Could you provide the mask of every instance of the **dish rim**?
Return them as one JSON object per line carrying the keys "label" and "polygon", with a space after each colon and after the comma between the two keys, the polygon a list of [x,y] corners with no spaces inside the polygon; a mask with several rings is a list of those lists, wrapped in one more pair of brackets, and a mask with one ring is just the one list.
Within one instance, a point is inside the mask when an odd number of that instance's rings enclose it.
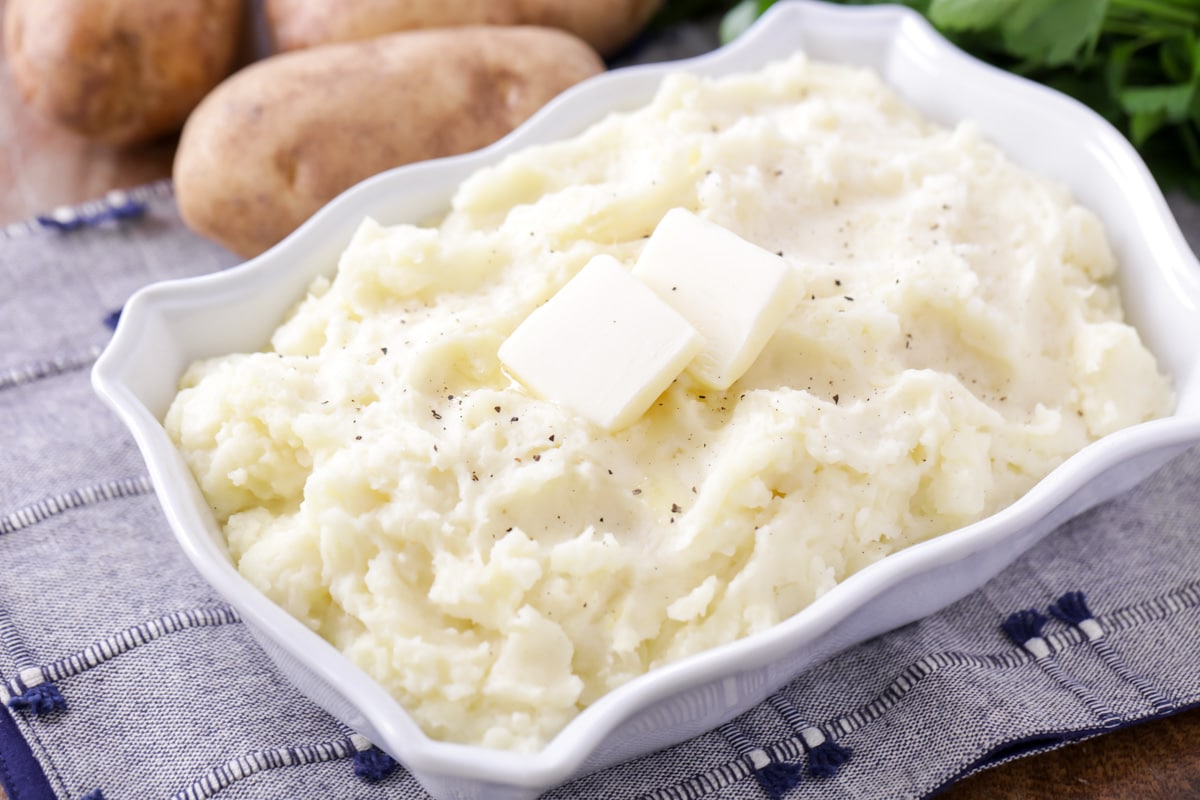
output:
{"label": "dish rim", "polygon": [[[584,115],[589,125],[608,112],[580,111],[593,95],[614,94],[626,83],[649,84],[676,70],[720,75],[739,71],[726,65],[745,59],[770,31],[803,23],[818,26],[874,24],[891,29],[892,44],[902,39],[950,58],[988,82],[1001,82],[1010,92],[1035,93],[1047,104],[1074,104],[1076,113],[1090,114],[1099,134],[1126,163],[1117,165],[1135,177],[1135,185],[1166,229],[1159,232],[1196,273],[1200,268],[1142,160],[1120,134],[1097,115],[1071,99],[977,61],[949,44],[917,13],[900,6],[841,7],[805,0],[791,0],[774,5],[749,31],[724,48],[688,59],[631,67],[602,74],[565,92],[499,142],[473,153],[401,167],[366,180],[338,197],[276,247],[230,271],[154,284],[139,291],[129,300],[113,338],[92,369],[96,392],[125,420],[142,452],[172,530],[195,567],[257,630],[314,671],[386,735],[380,744],[411,770],[530,788],[548,788],[574,776],[604,739],[640,710],[679,693],[750,667],[764,667],[822,636],[874,598],[936,567],[952,565],[1047,517],[1055,507],[1109,469],[1152,450],[1200,441],[1200,413],[1195,409],[1109,434],[1070,457],[1017,502],[988,518],[895,553],[851,575],[806,608],[772,628],[658,668],[605,695],[583,711],[536,753],[517,753],[430,739],[396,701],[343,655],[246,583],[227,561],[217,565],[193,537],[199,535],[181,515],[170,456],[162,452],[161,424],[122,381],[122,367],[133,349],[136,323],[191,295],[212,298],[278,272],[282,264],[317,240],[341,208],[380,185],[399,185],[430,170],[473,171],[523,146],[530,139],[540,142],[561,117]],[[231,573],[241,585],[229,585]]]}

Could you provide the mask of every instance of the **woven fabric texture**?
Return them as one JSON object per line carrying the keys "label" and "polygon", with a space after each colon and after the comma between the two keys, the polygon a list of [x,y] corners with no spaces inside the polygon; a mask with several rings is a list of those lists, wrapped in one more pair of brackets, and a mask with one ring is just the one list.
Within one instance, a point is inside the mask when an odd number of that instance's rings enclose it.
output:
{"label": "woven fabric texture", "polygon": [[[0,452],[0,700],[0,775],[13,800],[103,798],[425,798],[424,790],[402,769],[303,697],[281,677],[238,619],[189,566],[161,515],[139,454],[125,430],[91,392],[87,371],[110,335],[111,318],[131,292],[149,281],[220,270],[235,262],[232,256],[186,231],[179,219],[165,183],[132,193],[144,215],[99,215],[97,223],[66,231],[54,226],[18,225],[0,233],[0,417],[6,434]],[[597,773],[549,792],[549,798],[919,798],[977,769],[1200,703],[1200,450],[1179,457],[1139,487],[1063,526],[985,587],[940,613],[851,649],[802,675],[768,701],[730,723],[677,747]],[[1176,203],[1186,230],[1200,235],[1197,207]],[[1028,608],[1038,613],[1015,619],[1016,638],[1001,627],[1011,614]],[[30,756],[45,775],[45,786],[30,776]]]}

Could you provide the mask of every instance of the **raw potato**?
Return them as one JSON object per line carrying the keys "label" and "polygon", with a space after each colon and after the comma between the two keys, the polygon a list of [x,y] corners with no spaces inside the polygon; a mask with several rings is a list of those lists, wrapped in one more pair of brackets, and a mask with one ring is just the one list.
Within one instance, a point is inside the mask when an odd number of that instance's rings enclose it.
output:
{"label": "raw potato", "polygon": [[410,29],[482,24],[497,25],[534,25],[558,28],[574,33],[605,55],[611,54],[634,37],[662,5],[662,0],[360,0],[356,2],[341,0],[266,0],[267,20],[277,47],[286,51],[332,42],[358,40]]}
{"label": "raw potato", "polygon": [[174,166],[176,193],[182,216],[189,226],[243,256],[252,256],[275,244],[341,191],[372,175],[403,164],[471,151],[501,138],[562,90],[604,69],[597,55],[582,41],[562,31],[532,27],[467,27],[395,34],[363,42],[335,45],[271,57],[240,71],[212,92],[192,115],[184,128]]}
{"label": "raw potato", "polygon": [[241,0],[8,0],[4,21],[6,50],[17,89],[27,103],[39,114],[89,138],[112,145],[125,146],[148,141],[177,130],[201,98],[229,73],[235,59],[243,8]]}

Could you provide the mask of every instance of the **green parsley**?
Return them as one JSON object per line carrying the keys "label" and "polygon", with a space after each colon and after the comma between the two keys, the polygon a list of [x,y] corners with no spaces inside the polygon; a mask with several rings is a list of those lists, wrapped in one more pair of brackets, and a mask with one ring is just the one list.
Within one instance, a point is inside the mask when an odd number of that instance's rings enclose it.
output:
{"label": "green parsley", "polygon": [[[956,45],[988,62],[1053,87],[1088,104],[1120,129],[1142,154],[1164,190],[1180,188],[1200,200],[1200,2],[1193,0],[922,0],[903,0]],[[722,41],[729,41],[748,28],[775,0],[747,0],[727,4],[721,27]],[[847,5],[869,5],[879,0],[840,0]]]}

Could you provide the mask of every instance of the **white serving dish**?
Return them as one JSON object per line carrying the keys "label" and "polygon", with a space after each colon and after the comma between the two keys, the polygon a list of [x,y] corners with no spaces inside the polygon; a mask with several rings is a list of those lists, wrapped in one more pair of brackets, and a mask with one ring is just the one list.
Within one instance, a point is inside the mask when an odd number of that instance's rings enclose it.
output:
{"label": "white serving dish", "polygon": [[[279,246],[233,270],[197,278],[156,284],[134,294],[92,376],[96,390],[127,424],[141,449],[169,523],[194,566],[234,607],[283,672],[308,696],[402,762],[436,798],[529,798],[580,775],[688,739],[749,709],[806,668],[855,643],[929,614],[976,589],[1063,521],[1132,486],[1200,437],[1200,269],[1143,162],[1123,137],[1096,114],[1057,93],[989,67],[952,47],[915,14],[901,7],[840,7],[811,2],[780,2],[735,44],[692,60],[630,68],[601,75],[563,94],[505,140],[476,153],[400,168],[369,179],[340,196]],[[871,66],[927,116],[944,124],[971,117],[1018,162],[1066,184],[1104,220],[1121,264],[1120,283],[1129,317],[1175,382],[1179,405],[1173,416],[1112,434],[1069,459],[1016,504],[988,519],[888,557],[852,576],[791,619],[767,631],[656,670],[616,690],[587,709],[538,754],[522,755],[434,741],[424,736],[394,699],[328,644],[252,588],[230,565],[217,527],[188,470],[159,423],[184,368],[196,358],[260,348],[316,274],[329,274],[359,221],[367,214],[385,223],[422,220],[445,208],[455,186],[470,173],[523,146],[575,134],[610,111],[647,103],[664,73],[683,70],[712,76],[753,69],[798,49],[820,59]]]}

